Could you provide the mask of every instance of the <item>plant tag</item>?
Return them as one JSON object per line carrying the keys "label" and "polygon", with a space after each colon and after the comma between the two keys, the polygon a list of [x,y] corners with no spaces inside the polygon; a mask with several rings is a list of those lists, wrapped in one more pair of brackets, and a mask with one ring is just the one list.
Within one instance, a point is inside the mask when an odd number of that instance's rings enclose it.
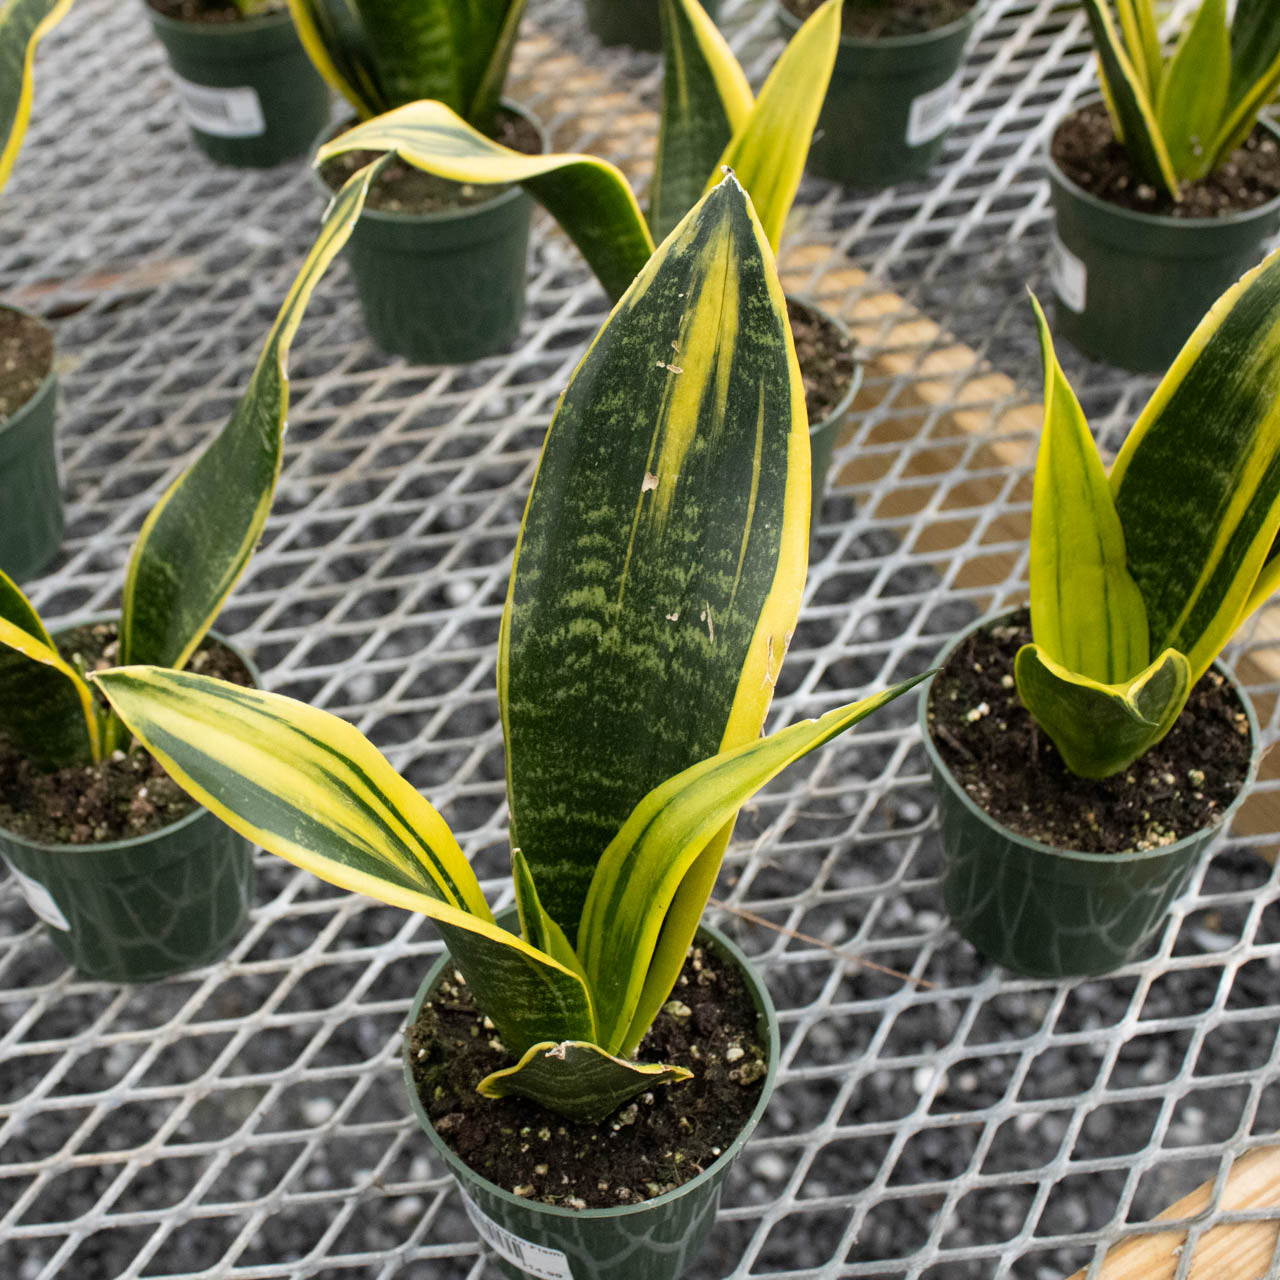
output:
{"label": "plant tag", "polygon": [[265,121],[259,97],[255,89],[249,86],[222,88],[196,84],[170,71],[170,77],[187,121],[195,129],[214,136],[234,138],[258,137],[266,132]]}
{"label": "plant tag", "polygon": [[1060,301],[1072,311],[1082,313],[1085,309],[1087,293],[1087,269],[1084,262],[1070,251],[1055,232],[1051,251],[1050,274],[1052,285]]}
{"label": "plant tag", "polygon": [[485,1214],[463,1193],[462,1198],[466,1211],[481,1238],[493,1248],[501,1257],[539,1280],[573,1280],[567,1257],[563,1252],[528,1242],[512,1234]]}
{"label": "plant tag", "polygon": [[959,69],[949,80],[936,88],[918,96],[912,101],[909,112],[906,139],[907,146],[918,147],[938,137],[950,126],[958,99],[963,77],[963,69]]}
{"label": "plant tag", "polygon": [[23,896],[36,916],[51,927],[64,931],[70,931],[70,924],[46,887],[38,881],[22,872],[10,864],[9,868]]}

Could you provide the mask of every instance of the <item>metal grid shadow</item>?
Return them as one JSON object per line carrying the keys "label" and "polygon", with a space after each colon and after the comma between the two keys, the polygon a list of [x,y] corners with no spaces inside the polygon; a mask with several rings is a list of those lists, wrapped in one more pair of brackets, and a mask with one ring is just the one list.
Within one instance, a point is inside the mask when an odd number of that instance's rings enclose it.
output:
{"label": "metal grid shadow", "polygon": [[[1280,1123],[1276,1067],[1280,923],[1275,871],[1256,851],[1280,822],[1224,841],[1175,910],[1152,958],[1105,980],[1059,984],[1018,980],[982,961],[947,928],[937,884],[939,850],[912,706],[897,706],[769,791],[743,815],[718,894],[774,928],[720,910],[714,917],[760,959],[781,1015],[784,1057],[776,1097],[728,1192],[719,1228],[694,1277],[1059,1280],[1272,1134]],[[277,860],[262,858],[251,929],[222,963],[155,985],[125,988],[83,981],[59,962],[11,881],[0,883],[0,1276],[191,1277],[224,1280],[477,1280],[497,1274],[405,1108],[397,1063],[400,1019],[438,943],[424,922],[323,886]],[[1028,496],[1038,359],[1024,284],[1046,292],[1047,198],[1038,157],[1047,119],[1091,83],[1081,14],[1069,0],[990,0],[967,62],[962,120],[930,180],[868,195],[807,181],[782,258],[795,284],[856,315],[871,373],[838,481],[818,521],[806,606],[772,714],[777,726],[924,666],[956,626],[1019,592]],[[219,624],[253,650],[270,686],[353,718],[444,812],[496,897],[506,871],[505,814],[493,657],[513,538],[554,399],[605,313],[605,299],[565,240],[541,217],[530,262],[530,312],[514,351],[464,368],[427,369],[384,358],[366,340],[345,268],[324,282],[294,347],[290,448],[265,543]],[[320,213],[303,164],[261,173],[215,169],[187,140],[140,6],[83,0],[42,48],[33,130],[0,210],[0,293],[57,319],[64,378],[60,425],[69,521],[64,553],[33,594],[46,617],[70,617],[114,607],[125,553],[152,501],[229,410]],[[573,3],[534,0],[514,86],[565,147],[599,150],[639,176],[651,161],[657,60],[594,46]],[[1074,358],[1068,368],[1097,427],[1108,432],[1129,422],[1152,384]],[[1278,679],[1271,610],[1235,649],[1273,741]],[[726,25],[756,85],[780,43],[767,2],[727,3]],[[1212,1221],[1280,1216],[1279,1209],[1213,1213],[1192,1223],[1190,1245]],[[859,964],[863,957],[910,973],[906,983]]]}

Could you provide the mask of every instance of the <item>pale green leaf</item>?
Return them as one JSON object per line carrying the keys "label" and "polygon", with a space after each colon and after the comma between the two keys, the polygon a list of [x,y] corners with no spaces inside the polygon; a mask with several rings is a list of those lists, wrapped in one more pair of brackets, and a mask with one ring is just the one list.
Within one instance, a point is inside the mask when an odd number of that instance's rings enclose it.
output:
{"label": "pale green leaf", "polygon": [[1231,70],[1231,56],[1226,0],[1202,0],[1193,20],[1185,29],[1163,77],[1157,101],[1157,120],[1175,172],[1184,179],[1198,180],[1210,171],[1215,159],[1213,145],[1227,99]]}

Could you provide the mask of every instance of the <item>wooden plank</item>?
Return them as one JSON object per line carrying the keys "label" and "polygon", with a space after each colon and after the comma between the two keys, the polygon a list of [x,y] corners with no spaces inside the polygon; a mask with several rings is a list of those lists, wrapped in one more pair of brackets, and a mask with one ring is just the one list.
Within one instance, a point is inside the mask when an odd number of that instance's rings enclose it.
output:
{"label": "wooden plank", "polygon": [[[1274,1220],[1217,1225],[1204,1233],[1197,1242],[1187,1280],[1265,1280],[1270,1275],[1280,1230],[1280,1221]],[[1095,1280],[1174,1280],[1186,1242],[1185,1227],[1129,1237],[1108,1251]],[[1219,1211],[1280,1210],[1280,1147],[1257,1148],[1233,1163],[1221,1196]],[[1154,1221],[1185,1221],[1205,1212],[1211,1204],[1215,1184],[1212,1179],[1162,1212]],[[1069,1280],[1086,1280],[1088,1267],[1076,1272]]]}

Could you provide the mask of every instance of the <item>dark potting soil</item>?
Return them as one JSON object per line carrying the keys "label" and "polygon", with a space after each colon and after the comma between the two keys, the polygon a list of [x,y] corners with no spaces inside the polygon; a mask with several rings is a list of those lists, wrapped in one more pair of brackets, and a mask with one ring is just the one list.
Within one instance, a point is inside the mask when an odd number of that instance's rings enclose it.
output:
{"label": "dark potting soil", "polygon": [[1065,175],[1090,194],[1117,206],[1137,212],[1183,218],[1219,218],[1255,208],[1280,195],[1280,148],[1273,135],[1259,126],[1216,172],[1197,182],[1184,184],[1177,203],[1158,191],[1135,170],[1126,150],[1117,140],[1104,103],[1093,103],[1067,116],[1056,129],[1051,145],[1051,156]]}
{"label": "dark potting soil", "polygon": [[49,373],[53,362],[54,344],[51,332],[37,319],[17,311],[0,308],[0,423],[26,404],[37,391]]}
{"label": "dark potting soil", "polygon": [[147,0],[148,5],[159,14],[172,20],[212,25],[219,25],[243,21],[285,9],[287,4],[282,0],[260,6],[254,13],[246,15],[233,3],[220,0]]}
{"label": "dark potting soil", "polygon": [[[959,20],[970,12],[977,0],[845,0],[842,13],[842,31],[845,36],[860,39],[874,39],[922,34]],[[780,0],[785,9],[803,21],[820,7],[822,0]]]}
{"label": "dark potting soil", "polygon": [[[0,734],[0,827],[32,840],[61,844],[96,844],[151,833],[179,820],[198,806],[144,749],[119,750],[101,763],[45,772],[34,767]],[[105,670],[118,661],[117,627],[114,623],[80,626],[55,637],[60,654],[74,665],[78,660],[86,670]],[[206,638],[185,669],[248,687],[253,683],[250,671],[234,652],[215,640]]]}
{"label": "dark potting soil", "polygon": [[[419,214],[469,208],[493,200],[509,187],[454,182],[427,173],[395,158],[384,168],[371,188],[365,204],[368,208],[388,212]],[[513,112],[501,108],[492,138],[502,145],[526,155],[539,155],[543,148],[539,132],[530,121]],[[319,171],[324,182],[335,192],[356,172],[379,157],[380,152],[361,150],[341,154],[326,161]],[[337,129],[332,136],[336,137],[352,126],[349,121]]]}
{"label": "dark potting soil", "polygon": [[1004,624],[970,634],[933,679],[928,702],[928,725],[939,752],[976,804],[1011,830],[1055,846],[1096,854],[1160,848],[1218,821],[1243,784],[1248,768],[1250,748],[1248,720],[1231,686],[1212,669],[1194,687],[1186,707],[1167,736],[1130,767],[1109,779],[1087,780],[1068,772],[1056,748],[1019,701],[1012,674],[1017,650],[1031,639],[1028,611],[1022,609]]}
{"label": "dark potting soil", "polygon": [[694,1073],[692,1079],[646,1092],[599,1124],[571,1121],[524,1098],[488,1099],[474,1091],[478,1081],[512,1062],[455,972],[441,984],[406,1033],[419,1096],[438,1133],[474,1171],[516,1194],[578,1209],[634,1204],[678,1187],[704,1170],[732,1143],[756,1106],[767,1070],[766,1050],[756,1042],[757,1010],[737,967],[725,963],[710,943],[692,947],[670,999],[639,1048],[636,1060],[685,1066]]}
{"label": "dark potting soil", "polygon": [[809,421],[812,427],[824,421],[846,395],[854,374],[853,343],[834,323],[813,308],[788,298],[787,307],[803,382]]}

